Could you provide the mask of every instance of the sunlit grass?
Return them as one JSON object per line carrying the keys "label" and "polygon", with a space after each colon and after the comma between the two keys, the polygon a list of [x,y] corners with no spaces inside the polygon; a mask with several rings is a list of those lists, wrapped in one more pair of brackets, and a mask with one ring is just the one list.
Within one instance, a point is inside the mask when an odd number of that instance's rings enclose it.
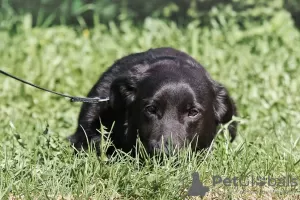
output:
{"label": "sunlit grass", "polygon": [[[171,46],[187,52],[197,59],[210,73],[214,79],[224,83],[237,103],[240,123],[237,140],[231,144],[227,138],[226,127],[216,139],[213,148],[204,161],[202,154],[194,154],[187,150],[161,164],[148,158],[147,162],[142,164],[139,157],[134,158],[119,152],[108,161],[96,157],[95,153],[82,153],[76,156],[64,137],[71,135],[75,129],[81,103],[71,103],[65,99],[33,89],[1,75],[0,82],[0,198],[8,199],[9,195],[29,199],[58,199],[62,196],[71,199],[184,199],[191,184],[191,174],[195,171],[199,172],[201,180],[211,189],[207,197],[240,197],[245,195],[240,188],[217,186],[212,187],[212,176],[219,175],[224,177],[261,176],[285,176],[290,175],[298,177],[300,185],[300,146],[299,142],[300,120],[300,98],[299,93],[300,81],[298,77],[300,73],[300,36],[287,15],[281,15],[266,25],[243,31],[239,30],[234,26],[226,31],[219,29],[198,28],[194,22],[185,29],[178,29],[175,24],[167,24],[161,21],[147,19],[143,28],[137,28],[125,22],[118,27],[112,23],[109,30],[101,25],[93,29],[77,30],[63,26],[50,28],[30,28],[22,29],[13,36],[4,31],[0,32],[0,68],[17,76],[44,87],[60,92],[84,97],[102,72],[106,69],[117,59],[128,54],[162,46]],[[262,187],[263,193],[256,188],[248,187],[249,197],[261,198],[271,196],[280,198],[282,188],[277,188],[272,192],[266,187]],[[293,189],[288,195],[296,194]]]}

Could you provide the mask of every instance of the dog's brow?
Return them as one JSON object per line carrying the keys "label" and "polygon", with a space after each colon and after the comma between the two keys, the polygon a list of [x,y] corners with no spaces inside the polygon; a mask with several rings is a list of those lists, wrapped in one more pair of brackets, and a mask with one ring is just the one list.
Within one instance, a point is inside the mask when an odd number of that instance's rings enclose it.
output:
{"label": "dog's brow", "polygon": [[205,109],[201,104],[196,101],[195,103],[195,107],[196,107],[202,111],[205,111]]}
{"label": "dog's brow", "polygon": [[145,105],[146,105],[149,104],[147,105],[155,103],[155,100],[150,98],[144,98],[146,99],[142,99],[142,103]]}
{"label": "dog's brow", "polygon": [[[197,95],[196,95],[194,90],[192,89],[188,83],[183,82],[179,82],[177,83],[172,83],[164,85],[158,89],[154,96],[159,96],[164,95],[167,90],[176,91],[187,91],[192,97],[193,106],[196,107],[202,111],[206,110],[205,109],[204,106],[199,103],[197,99]],[[151,102],[155,101],[155,99],[145,99],[145,101]],[[182,89],[184,90],[181,90]]]}
{"label": "dog's brow", "polygon": [[184,82],[178,82],[174,83],[174,82],[172,83],[171,81],[171,83],[163,85],[157,92],[156,94],[159,95],[165,93],[165,91],[169,90],[174,91],[179,91],[180,89],[184,89],[184,91],[189,91],[190,95],[191,93],[194,99],[195,97],[195,96],[194,92],[189,85],[190,84],[188,84]]}

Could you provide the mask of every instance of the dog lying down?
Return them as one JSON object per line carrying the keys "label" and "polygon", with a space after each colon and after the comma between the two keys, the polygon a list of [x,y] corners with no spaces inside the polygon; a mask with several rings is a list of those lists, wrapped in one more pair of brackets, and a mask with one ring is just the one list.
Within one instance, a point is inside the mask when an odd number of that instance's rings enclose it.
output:
{"label": "dog lying down", "polygon": [[[205,69],[195,60],[185,53],[172,48],[155,48],[145,52],[132,54],[116,61],[100,78],[90,91],[87,97],[99,97],[104,98],[109,97],[110,101],[96,104],[83,103],[79,117],[77,130],[69,139],[76,149],[85,149],[93,142],[99,150],[101,136],[98,131],[100,127],[100,120],[103,125],[112,131],[110,138],[115,147],[108,150],[107,154],[112,154],[116,148],[128,153],[135,147],[138,136],[149,154],[153,156],[154,150],[160,152],[162,148],[166,154],[170,153],[171,147],[180,148],[189,143],[194,150],[200,150],[209,147],[216,134],[218,125],[229,122],[236,113],[235,105],[224,86],[213,80]],[[234,122],[228,127],[232,142],[236,135],[236,126],[238,125]]]}

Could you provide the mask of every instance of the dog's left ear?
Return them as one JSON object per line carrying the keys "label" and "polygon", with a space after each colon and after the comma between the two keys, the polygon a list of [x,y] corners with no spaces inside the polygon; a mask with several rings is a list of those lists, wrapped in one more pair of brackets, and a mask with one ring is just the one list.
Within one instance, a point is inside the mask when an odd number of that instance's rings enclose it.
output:
{"label": "dog's left ear", "polygon": [[[213,81],[213,87],[215,94],[215,95],[213,103],[214,112],[216,119],[217,124],[224,124],[230,121],[231,121],[233,116],[237,116],[237,109],[234,102],[230,96],[227,90],[224,86],[217,82]],[[236,122],[232,122],[228,127],[231,138],[231,142],[235,139],[236,135],[237,128],[237,124]]]}
{"label": "dog's left ear", "polygon": [[118,110],[123,110],[135,100],[136,90],[136,81],[135,77],[120,77],[113,81],[113,82],[111,86],[110,93],[110,103],[113,109]]}

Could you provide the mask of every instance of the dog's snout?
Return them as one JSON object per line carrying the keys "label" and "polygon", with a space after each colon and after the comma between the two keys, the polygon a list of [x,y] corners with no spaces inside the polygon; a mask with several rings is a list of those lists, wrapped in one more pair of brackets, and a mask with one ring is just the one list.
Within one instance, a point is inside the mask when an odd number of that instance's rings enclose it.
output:
{"label": "dog's snout", "polygon": [[157,154],[163,153],[167,155],[168,155],[172,154],[173,150],[177,147],[176,146],[169,137],[166,139],[162,137],[159,141],[151,141],[149,147],[150,147],[149,152],[152,154]]}

